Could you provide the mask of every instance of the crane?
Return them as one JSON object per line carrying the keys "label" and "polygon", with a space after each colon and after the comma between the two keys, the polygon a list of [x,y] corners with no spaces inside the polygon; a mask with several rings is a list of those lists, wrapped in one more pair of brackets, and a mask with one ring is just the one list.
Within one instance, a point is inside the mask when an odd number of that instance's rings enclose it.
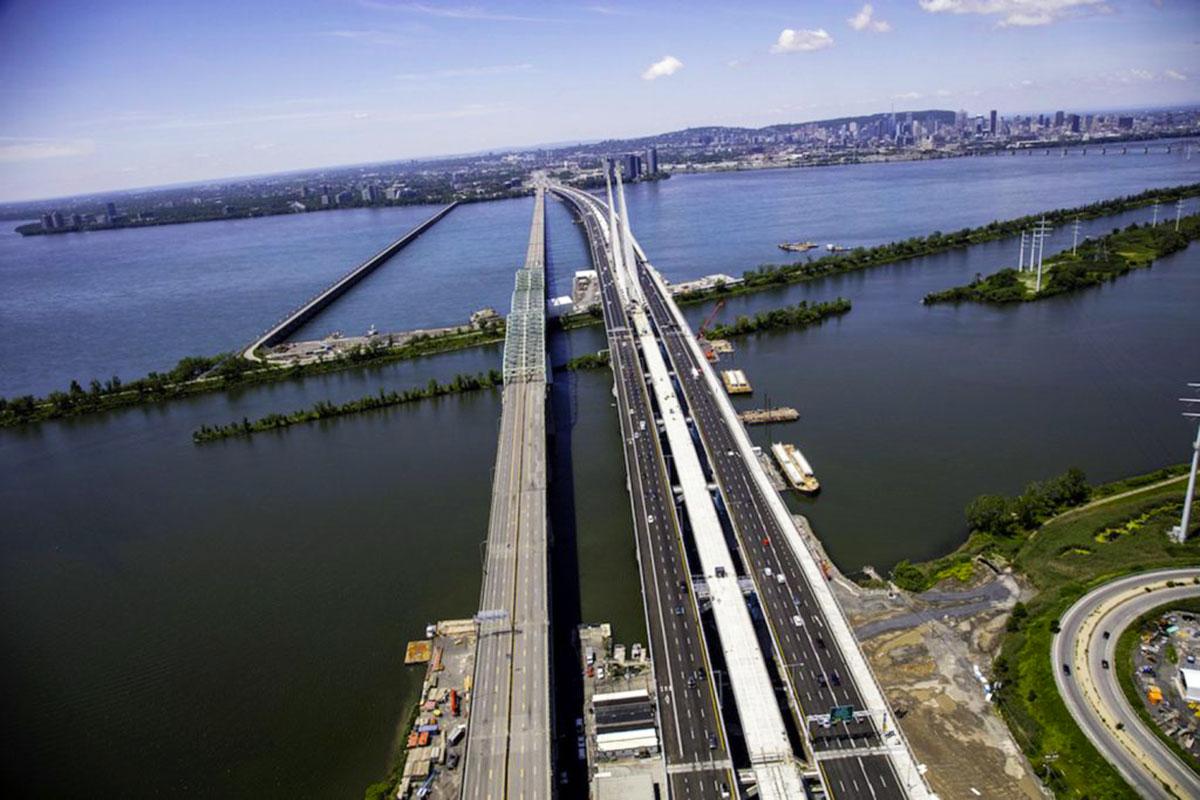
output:
{"label": "crane", "polygon": [[721,299],[716,303],[708,316],[699,327],[697,334],[697,339],[707,359],[711,362],[717,361],[715,352],[706,338],[706,330],[713,321],[725,304],[725,300]]}

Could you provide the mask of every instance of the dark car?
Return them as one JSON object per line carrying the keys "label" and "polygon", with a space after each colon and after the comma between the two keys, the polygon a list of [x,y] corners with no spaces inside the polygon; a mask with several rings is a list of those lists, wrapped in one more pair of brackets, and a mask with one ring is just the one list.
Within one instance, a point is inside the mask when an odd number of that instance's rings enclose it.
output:
{"label": "dark car", "polygon": [[841,686],[841,679],[839,674],[836,670],[831,673],[831,680],[834,686]]}
{"label": "dark car", "polygon": [[1110,668],[1109,661],[1106,659],[1102,659],[1101,664],[1102,668],[1106,670]]}
{"label": "dark car", "polygon": [[446,765],[449,770],[454,770],[458,766],[460,758],[459,754],[455,752],[456,753],[450,753],[447,759]]}
{"label": "dark car", "polygon": [[1107,640],[1108,639],[1110,638],[1110,632],[1108,631],[1104,631],[1103,634],[1103,638]]}
{"label": "dark car", "polygon": [[1062,665],[1063,673],[1068,675],[1071,674],[1071,670],[1069,665],[1065,663]]}
{"label": "dark car", "polygon": [[709,732],[708,737],[709,750],[716,750],[718,746],[717,738],[714,733]]}
{"label": "dark car", "polygon": [[674,608],[674,614],[681,617],[684,613],[684,607],[680,605]]}

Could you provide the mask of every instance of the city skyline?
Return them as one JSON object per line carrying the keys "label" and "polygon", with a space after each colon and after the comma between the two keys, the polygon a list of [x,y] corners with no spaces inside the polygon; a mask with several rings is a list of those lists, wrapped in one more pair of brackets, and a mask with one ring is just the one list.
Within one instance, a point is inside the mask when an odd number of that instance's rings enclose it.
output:
{"label": "city skyline", "polygon": [[126,3],[51,9],[17,1],[0,12],[0,65],[8,79],[0,97],[0,201],[26,200],[345,165],[647,135],[701,125],[761,126],[888,111],[933,108],[1018,114],[1182,105],[1196,102],[1197,7],[1193,4],[1086,0],[915,0],[911,2],[775,4],[737,13],[708,3],[682,17],[684,6],[555,6],[502,2],[475,6],[310,0],[284,19],[269,3],[252,8],[140,9]]}

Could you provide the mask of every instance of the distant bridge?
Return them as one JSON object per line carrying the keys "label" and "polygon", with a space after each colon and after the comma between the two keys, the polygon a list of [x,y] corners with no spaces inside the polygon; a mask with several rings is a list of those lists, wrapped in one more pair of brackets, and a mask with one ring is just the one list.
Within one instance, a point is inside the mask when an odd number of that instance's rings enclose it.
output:
{"label": "distant bridge", "polygon": [[252,361],[261,361],[256,352],[261,348],[273,346],[284,341],[293,333],[340,297],[347,291],[438,222],[460,203],[454,201],[420,224],[303,304],[266,331],[243,351],[243,357]]}

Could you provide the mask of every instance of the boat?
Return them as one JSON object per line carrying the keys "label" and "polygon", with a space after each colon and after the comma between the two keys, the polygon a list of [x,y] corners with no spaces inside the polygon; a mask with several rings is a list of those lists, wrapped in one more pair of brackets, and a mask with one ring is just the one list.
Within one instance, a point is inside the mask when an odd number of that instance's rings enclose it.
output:
{"label": "boat", "polygon": [[773,443],[771,449],[785,476],[793,489],[806,494],[814,494],[819,491],[820,485],[814,474],[813,469],[798,448],[793,445],[785,443]]}
{"label": "boat", "polygon": [[804,252],[818,247],[819,245],[810,241],[802,242],[784,242],[777,245],[782,250],[792,252]]}
{"label": "boat", "polygon": [[368,329],[366,335],[368,337],[375,337],[378,333],[376,326],[373,324],[371,324]]}
{"label": "boat", "polygon": [[850,250],[852,248],[831,243],[825,245],[826,250],[830,252],[845,252]]}

